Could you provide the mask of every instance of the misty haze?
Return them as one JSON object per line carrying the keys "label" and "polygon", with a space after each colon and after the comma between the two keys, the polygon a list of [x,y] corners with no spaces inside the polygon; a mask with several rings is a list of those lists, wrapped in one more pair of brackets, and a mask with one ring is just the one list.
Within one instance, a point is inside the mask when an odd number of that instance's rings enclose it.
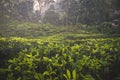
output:
{"label": "misty haze", "polygon": [[120,0],[0,0],[0,80],[120,80]]}

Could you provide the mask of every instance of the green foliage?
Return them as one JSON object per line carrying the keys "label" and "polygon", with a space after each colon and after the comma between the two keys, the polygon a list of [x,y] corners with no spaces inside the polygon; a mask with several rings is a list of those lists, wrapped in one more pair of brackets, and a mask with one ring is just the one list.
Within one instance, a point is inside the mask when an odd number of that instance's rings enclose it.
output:
{"label": "green foliage", "polygon": [[[118,18],[120,17],[119,12],[119,0],[90,0],[92,1],[86,0],[64,0],[58,1],[57,6],[58,7],[54,6],[57,8],[56,11],[53,5],[45,12],[47,12],[46,16],[43,16],[41,13],[41,9],[46,7],[48,5],[52,5],[50,4],[55,2],[52,0],[47,1],[41,0],[43,2],[45,2],[45,5],[44,5],[40,2],[39,5],[43,5],[37,12],[36,10],[36,14],[33,14],[33,8],[34,6],[33,1],[25,0],[17,0],[19,1],[13,0],[1,0],[0,3],[0,22],[4,22],[4,23],[9,20],[9,22],[12,18],[12,20],[27,21],[34,21],[39,22],[40,19],[44,17],[46,19],[41,22],[48,22],[57,25],[59,24],[64,25],[80,23],[89,24],[94,24],[103,22],[109,20],[113,19]],[[48,12],[51,8],[53,11]],[[60,21],[59,18],[59,17],[61,17]],[[117,10],[117,15],[116,13]],[[45,8],[44,10],[46,10]]]}
{"label": "green foliage", "polygon": [[[21,56],[19,56],[16,58],[15,58],[8,60],[8,61],[10,65],[8,66],[9,72],[8,76],[12,74],[15,76],[16,76],[16,80],[17,79],[21,78],[19,79],[22,80],[20,79],[24,80],[33,79],[33,74],[35,78],[38,78],[38,76],[36,76],[35,70],[37,67],[37,65],[36,64],[41,61],[40,60],[38,57],[39,55],[36,49],[31,49],[31,51],[29,54],[28,51],[26,49],[18,54]],[[18,78],[16,75],[16,74],[19,74]]]}
{"label": "green foliage", "polygon": [[83,80],[96,80],[90,75],[85,75]]}
{"label": "green foliage", "polygon": [[[120,20],[118,20],[118,24],[115,24],[115,22],[114,21],[111,21],[111,22],[103,22],[101,25],[99,25],[98,30],[103,33],[107,33],[107,34],[119,34],[120,33],[120,24],[119,24]],[[114,25],[113,25],[114,24]]]}
{"label": "green foliage", "polygon": [[[120,39],[118,38],[105,38],[91,39],[71,40],[64,40],[64,42],[61,42],[61,40],[56,40],[46,39],[48,40],[42,39],[35,39],[15,38],[0,38],[0,50],[2,58],[1,56],[0,60],[1,62],[0,73],[1,79],[10,80],[59,80],[79,80],[77,79],[86,80],[104,80],[105,77],[106,79],[107,80],[111,79],[109,78],[116,79],[114,78],[119,79],[118,75],[120,74],[119,71],[119,67],[120,67],[119,63],[120,59],[119,55],[120,45]],[[110,73],[116,74],[116,76],[112,76],[108,78]],[[3,55],[7,55],[6,57]]]}
{"label": "green foliage", "polygon": [[72,74],[67,68],[66,74],[63,74],[64,77],[68,80],[77,80],[77,75],[75,70],[72,71]]}
{"label": "green foliage", "polygon": [[[0,26],[0,37],[14,37],[31,38],[52,38],[50,39],[54,38],[56,39],[60,38],[71,39],[76,39],[91,38],[95,38],[112,37],[118,37],[120,36],[119,34],[120,30],[118,25],[117,29],[116,27],[111,27],[111,23],[110,22],[108,26],[107,24],[109,23],[105,23],[100,25],[93,26],[89,26],[84,24],[79,24],[67,26],[59,26],[59,27],[49,24],[40,24],[28,22],[22,22],[14,21],[12,22],[5,25],[1,24],[0,23],[1,28]],[[109,33],[110,33],[112,34],[110,35],[105,35]],[[105,34],[101,34],[100,32],[104,33]]]}
{"label": "green foliage", "polygon": [[50,23],[54,25],[59,25],[60,21],[59,18],[59,14],[55,12],[54,5],[52,5],[51,4],[50,9],[47,10],[44,17],[44,22],[46,23]]}

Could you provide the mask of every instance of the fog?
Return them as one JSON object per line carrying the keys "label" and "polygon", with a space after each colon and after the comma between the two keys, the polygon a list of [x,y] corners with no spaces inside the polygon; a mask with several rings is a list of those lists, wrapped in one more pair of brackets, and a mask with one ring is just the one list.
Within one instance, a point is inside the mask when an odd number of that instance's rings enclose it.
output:
{"label": "fog", "polygon": [[40,0],[42,1],[38,0],[33,0],[33,13],[35,14],[39,14],[41,17],[42,19],[44,17],[45,13],[50,7],[52,5],[54,5],[55,11],[58,12],[59,10],[60,9],[61,9],[59,5],[60,0],[59,2],[59,0],[54,0],[54,2],[46,3],[45,2],[45,1]]}

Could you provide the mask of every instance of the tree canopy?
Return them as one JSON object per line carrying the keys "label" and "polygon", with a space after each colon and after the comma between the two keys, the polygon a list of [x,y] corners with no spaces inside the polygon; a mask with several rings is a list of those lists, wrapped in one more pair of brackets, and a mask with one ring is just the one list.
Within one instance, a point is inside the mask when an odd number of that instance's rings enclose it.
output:
{"label": "tree canopy", "polygon": [[[58,1],[57,6],[59,8],[59,12],[58,10],[54,10],[55,11],[50,12],[50,6],[48,9],[44,9],[46,13],[45,13],[44,17],[41,14],[41,8],[43,8],[47,7],[47,5],[51,6],[56,4],[54,0],[35,0],[39,2],[40,8],[40,9],[37,14],[34,14],[33,11],[33,5],[34,5],[32,0],[17,0],[19,1],[13,0],[1,0],[0,3],[0,13],[1,19],[0,21],[3,21],[4,18],[6,20],[10,18],[13,19],[21,20],[34,21],[41,19],[42,16],[44,21],[46,18],[50,18],[51,16],[51,20],[53,18],[57,18],[61,19],[56,21],[60,22],[58,23],[67,24],[65,25],[70,24],[82,23],[84,24],[97,24],[106,21],[112,20],[118,18],[120,18],[120,8],[119,10],[120,5],[120,1],[118,0],[64,0]],[[48,19],[48,23],[49,22],[53,24],[53,23]],[[58,17],[62,17],[59,15],[65,15],[61,18]],[[33,16],[38,15],[40,16],[35,17]],[[44,5],[42,4],[45,3]],[[57,11],[57,13],[55,12]],[[56,1],[57,3],[57,0]]]}

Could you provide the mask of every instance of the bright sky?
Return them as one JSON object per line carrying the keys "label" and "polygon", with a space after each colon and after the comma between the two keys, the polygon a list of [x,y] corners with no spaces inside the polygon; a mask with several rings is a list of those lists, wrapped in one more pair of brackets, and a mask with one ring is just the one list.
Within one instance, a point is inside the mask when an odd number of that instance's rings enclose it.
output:
{"label": "bright sky", "polygon": [[56,2],[58,0],[53,0]]}

